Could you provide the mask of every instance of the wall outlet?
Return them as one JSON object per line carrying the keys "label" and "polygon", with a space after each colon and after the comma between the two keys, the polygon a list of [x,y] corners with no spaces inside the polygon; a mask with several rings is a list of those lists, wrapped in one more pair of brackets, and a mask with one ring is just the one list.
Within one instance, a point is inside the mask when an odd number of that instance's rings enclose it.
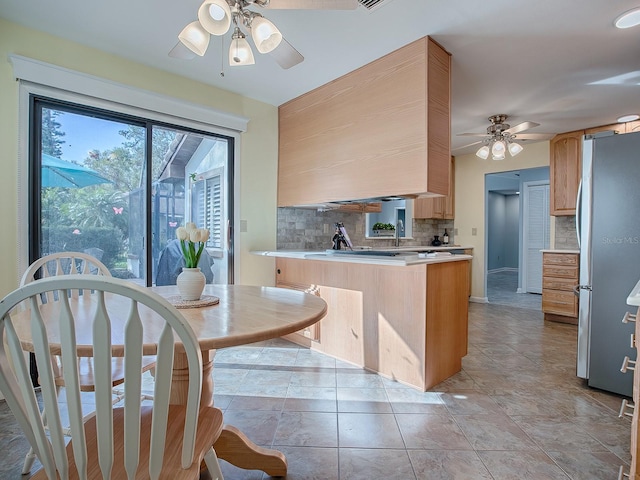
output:
{"label": "wall outlet", "polygon": [[325,223],[323,226],[323,232],[324,234],[328,234],[330,233],[330,229],[329,224]]}
{"label": "wall outlet", "polygon": [[471,234],[473,235],[471,236],[476,236],[477,234],[477,228],[472,228]]}
{"label": "wall outlet", "polygon": [[240,232],[243,233],[248,231],[248,229],[247,220],[240,220]]}
{"label": "wall outlet", "polygon": [[454,228],[454,236],[458,235],[458,229],[456,228]]}

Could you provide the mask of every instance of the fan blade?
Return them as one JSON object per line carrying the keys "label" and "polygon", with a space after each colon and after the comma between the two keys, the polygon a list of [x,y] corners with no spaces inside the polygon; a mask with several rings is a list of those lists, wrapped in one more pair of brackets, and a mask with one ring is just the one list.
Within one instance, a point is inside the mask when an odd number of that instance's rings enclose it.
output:
{"label": "fan blade", "polygon": [[283,38],[278,47],[269,53],[283,69],[288,69],[302,62],[304,58],[292,45]]}
{"label": "fan blade", "polygon": [[485,132],[486,133],[465,133],[457,134],[457,136],[480,136],[484,137],[489,135]]}
{"label": "fan blade", "polygon": [[513,134],[536,127],[540,125],[539,123],[532,122],[526,121],[528,122],[523,122],[510,128],[504,131]]}
{"label": "fan blade", "polygon": [[195,58],[196,54],[183,44],[182,42],[178,41],[178,43],[169,51],[168,56],[173,58],[189,60]]}
{"label": "fan blade", "polygon": [[538,133],[536,134],[521,134],[515,135],[515,140],[548,140],[552,138],[556,134]]}
{"label": "fan blade", "polygon": [[482,141],[483,140],[479,141],[468,144],[458,147],[452,149],[452,151],[456,151],[465,148],[482,143],[484,142]]}
{"label": "fan blade", "polygon": [[[358,5],[358,0],[270,0],[268,5],[264,8],[275,9],[315,9],[320,10],[324,9],[335,10],[349,10],[356,9]],[[260,2],[256,2],[258,5]]]}

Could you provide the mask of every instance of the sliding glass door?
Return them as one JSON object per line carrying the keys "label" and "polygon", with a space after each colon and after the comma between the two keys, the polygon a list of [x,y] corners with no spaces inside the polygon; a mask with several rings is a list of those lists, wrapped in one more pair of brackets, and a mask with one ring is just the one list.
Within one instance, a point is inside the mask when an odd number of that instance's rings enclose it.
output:
{"label": "sliding glass door", "polygon": [[206,254],[209,281],[215,283],[233,283],[233,246],[231,235],[233,212],[233,138],[160,123],[149,120],[33,96],[31,101],[30,153],[29,262],[47,254],[64,251],[83,251],[94,255],[107,265],[113,276],[127,279],[143,285],[175,283],[175,275],[166,272],[169,267],[173,272],[181,258],[175,256],[175,230],[190,221],[211,231]]}

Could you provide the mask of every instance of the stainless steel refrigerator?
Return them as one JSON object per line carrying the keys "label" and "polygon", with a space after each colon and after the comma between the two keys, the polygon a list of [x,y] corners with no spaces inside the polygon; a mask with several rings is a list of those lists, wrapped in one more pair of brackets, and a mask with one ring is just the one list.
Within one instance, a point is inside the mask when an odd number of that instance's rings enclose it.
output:
{"label": "stainless steel refrigerator", "polygon": [[579,298],[577,376],[588,379],[588,386],[628,396],[632,395],[632,372],[626,373],[621,372],[624,357],[636,358],[635,350],[631,346],[631,336],[634,331],[634,323],[622,323],[622,319],[629,309],[626,303],[627,296],[640,278],[640,133],[617,135],[610,133],[584,137],[583,144],[582,181],[578,196],[578,207],[576,213],[576,224],[580,247],[580,284],[577,288]]}

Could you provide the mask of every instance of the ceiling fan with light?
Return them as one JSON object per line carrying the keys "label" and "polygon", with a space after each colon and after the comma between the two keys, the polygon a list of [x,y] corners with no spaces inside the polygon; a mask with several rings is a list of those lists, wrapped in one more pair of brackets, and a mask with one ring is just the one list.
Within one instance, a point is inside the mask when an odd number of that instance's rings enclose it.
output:
{"label": "ceiling fan with light", "polygon": [[358,0],[204,0],[198,10],[198,19],[184,27],[178,36],[179,41],[169,53],[170,57],[188,59],[204,55],[208,47],[211,35],[221,36],[232,30],[231,42],[229,50],[229,65],[234,66],[251,65],[255,63],[252,49],[246,38],[249,34],[258,52],[264,54],[270,54],[282,68],[287,69],[302,62],[304,58],[294,47],[285,40],[277,27],[260,13],[249,9],[255,6],[264,9],[324,9],[345,10],[358,8]]}
{"label": "ceiling fan with light", "polygon": [[520,123],[512,127],[504,121],[509,117],[505,114],[497,114],[487,118],[492,124],[487,128],[486,133],[463,133],[458,136],[478,136],[487,137],[484,139],[459,148],[463,148],[482,143],[482,145],[475,154],[482,159],[486,159],[491,155],[493,160],[504,160],[507,150],[512,157],[522,152],[523,147],[514,140],[545,140],[550,138],[554,135],[548,134],[521,134],[520,132],[539,126],[538,123],[528,121]]}

